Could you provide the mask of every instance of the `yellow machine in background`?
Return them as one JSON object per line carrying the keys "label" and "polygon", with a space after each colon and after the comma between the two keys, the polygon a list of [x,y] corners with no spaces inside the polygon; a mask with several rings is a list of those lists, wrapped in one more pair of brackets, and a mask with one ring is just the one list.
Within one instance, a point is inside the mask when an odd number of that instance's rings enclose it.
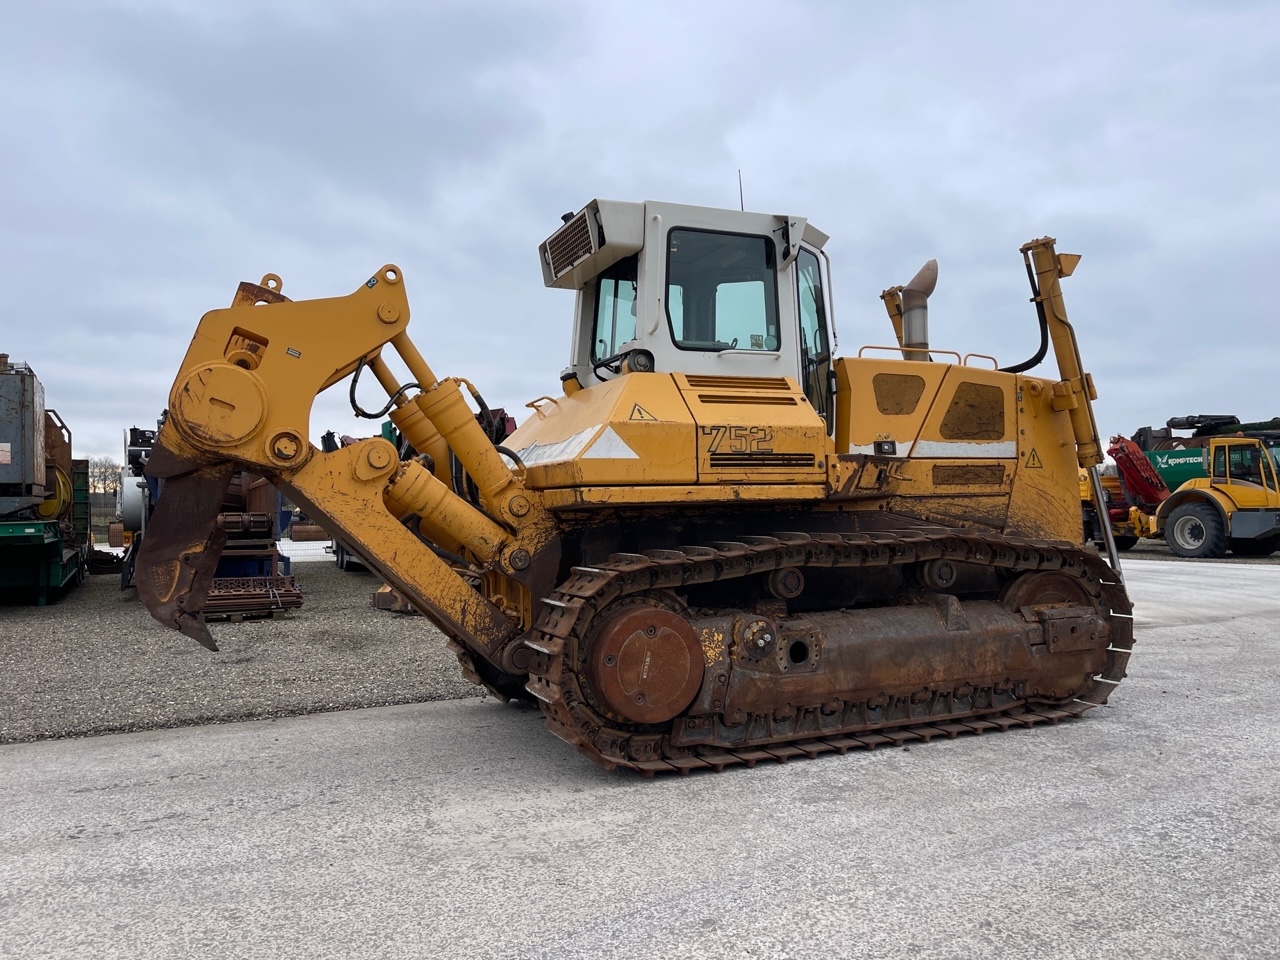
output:
{"label": "yellow machine in background", "polygon": [[1203,449],[1205,476],[1187,480],[1161,504],[1153,519],[1155,528],[1149,535],[1164,537],[1175,554],[1194,559],[1223,557],[1229,549],[1238,556],[1268,556],[1280,548],[1280,466],[1275,459],[1274,447],[1254,437],[1212,437]]}
{"label": "yellow machine in background", "polygon": [[[1189,478],[1171,493],[1153,468],[1149,468],[1145,486],[1130,464],[1117,463],[1117,473],[1100,477],[1107,499],[1101,511],[1095,503],[1088,471],[1080,471],[1080,493],[1087,537],[1100,535],[1099,515],[1107,517],[1116,548],[1131,549],[1141,538],[1164,539],[1175,555],[1192,559],[1218,559],[1230,551],[1237,556],[1268,556],[1280,548],[1280,468],[1273,438],[1249,437],[1242,433],[1208,438],[1200,451],[1204,476]],[[1116,437],[1109,452],[1124,459],[1123,444],[1131,447],[1130,463],[1147,464],[1141,450],[1131,441]]]}
{"label": "yellow machine in background", "polygon": [[[651,772],[695,769],[1058,720],[1103,702],[1123,675],[1132,642],[1130,607],[1111,548],[1111,566],[1082,541],[1076,473],[1102,460],[1091,408],[1094,392],[1064,310],[1060,282],[1078,262],[1043,238],[1023,248],[1043,338],[1038,355],[1014,367],[929,346],[927,304],[937,265],[883,294],[899,343],[837,357],[825,235],[801,218],[665,204],[596,200],[571,217],[539,248],[546,285],[576,291],[571,357],[557,395],[537,398],[522,426],[498,446],[465,400],[480,394],[466,379],[439,377],[407,336],[410,310],[400,269],[388,264],[347,297],[295,302],[283,297],[278,276],[241,286],[231,307],[205,314],[182,364],[148,470],[166,481],[139,560],[139,591],[156,618],[215,648],[199,611],[221,540],[213,521],[229,474],[238,465],[267,477],[442,629],[468,675],[500,696],[535,698],[552,730],[602,765]],[[386,391],[388,413],[412,448],[408,457],[379,437],[326,453],[310,444],[309,407],[317,393],[351,376],[351,401],[366,368]],[[1053,345],[1058,377],[1026,376]]]}

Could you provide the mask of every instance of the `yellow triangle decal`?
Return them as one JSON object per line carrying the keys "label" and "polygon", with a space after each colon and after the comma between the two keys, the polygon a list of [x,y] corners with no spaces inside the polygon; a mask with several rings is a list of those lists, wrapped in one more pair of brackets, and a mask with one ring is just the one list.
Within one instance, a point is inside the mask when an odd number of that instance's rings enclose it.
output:
{"label": "yellow triangle decal", "polygon": [[629,419],[631,421],[648,421],[657,422],[657,418],[643,408],[638,404],[634,404]]}
{"label": "yellow triangle decal", "polygon": [[1038,455],[1037,451],[1033,448],[1028,455],[1026,461],[1025,466],[1028,468],[1043,468],[1042,462]]}

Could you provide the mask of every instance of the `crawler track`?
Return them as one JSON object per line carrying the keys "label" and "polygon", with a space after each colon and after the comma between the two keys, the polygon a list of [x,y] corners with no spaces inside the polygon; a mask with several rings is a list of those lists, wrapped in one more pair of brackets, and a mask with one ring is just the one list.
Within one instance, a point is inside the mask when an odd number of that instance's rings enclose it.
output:
{"label": "crawler track", "polygon": [[[1123,585],[1098,554],[1064,542],[1037,541],[955,531],[914,532],[849,534],[782,534],[637,554],[617,554],[598,566],[574,568],[572,576],[543,602],[545,609],[526,644],[534,651],[527,690],[538,700],[549,728],[604,768],[629,768],[647,776],[700,769],[722,770],[730,766],[859,749],[1062,721],[1104,703],[1124,675],[1133,642],[1131,606]],[[584,694],[572,661],[572,651],[585,641],[595,616],[621,598],[743,577],[785,567],[834,568],[882,567],[936,559],[988,565],[1013,573],[1050,570],[1075,578],[1110,625],[1104,667],[1077,696],[1060,701],[1034,697],[1015,687],[935,689],[926,698],[889,693],[871,700],[799,708],[793,717],[764,718],[765,733],[748,722],[734,746],[678,745],[670,732],[614,723],[601,716]]]}

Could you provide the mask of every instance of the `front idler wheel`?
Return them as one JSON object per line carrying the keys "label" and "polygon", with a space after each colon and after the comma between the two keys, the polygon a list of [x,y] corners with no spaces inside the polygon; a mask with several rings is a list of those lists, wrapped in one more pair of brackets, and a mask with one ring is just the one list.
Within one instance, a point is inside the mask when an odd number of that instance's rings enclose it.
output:
{"label": "front idler wheel", "polygon": [[1070,575],[1054,571],[1041,571],[1023,574],[1010,582],[1001,593],[999,600],[1006,609],[1017,612],[1026,607],[1057,604],[1076,606],[1090,606],[1097,609],[1097,603],[1079,579]]}
{"label": "front idler wheel", "polygon": [[606,620],[594,634],[587,651],[587,670],[591,691],[602,707],[615,716],[629,722],[648,725],[665,723],[680,715],[692,702],[701,687],[705,670],[705,658],[696,632],[685,618],[666,608],[646,604],[626,607]]}

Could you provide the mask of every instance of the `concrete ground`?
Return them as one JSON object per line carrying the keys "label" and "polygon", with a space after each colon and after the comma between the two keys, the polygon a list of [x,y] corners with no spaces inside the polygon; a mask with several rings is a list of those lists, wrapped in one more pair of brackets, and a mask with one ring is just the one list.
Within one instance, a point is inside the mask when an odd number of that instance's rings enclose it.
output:
{"label": "concrete ground", "polygon": [[[1122,565],[1129,560],[1161,560],[1181,563],[1188,562],[1172,553],[1163,539],[1145,539],[1140,541],[1130,550],[1121,554]],[[1267,557],[1239,557],[1229,552],[1224,558],[1199,562],[1214,564],[1259,564],[1280,565],[1280,551]]]}
{"label": "concrete ground", "polygon": [[1267,698],[1280,673],[1280,571],[1271,566],[1127,563],[1140,628],[1130,675],[1106,707],[1066,725],[653,782],[601,772],[542,729],[538,714],[476,699],[0,747],[0,955],[19,957],[957,957],[1275,957],[1280,935],[1280,719]]}

